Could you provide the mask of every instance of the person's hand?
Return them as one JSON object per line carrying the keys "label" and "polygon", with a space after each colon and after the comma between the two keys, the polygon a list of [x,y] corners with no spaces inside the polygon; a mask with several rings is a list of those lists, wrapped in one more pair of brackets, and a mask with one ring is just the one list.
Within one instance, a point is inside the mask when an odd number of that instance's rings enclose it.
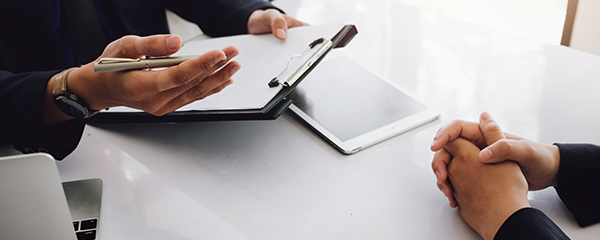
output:
{"label": "person's hand", "polygon": [[553,145],[544,145],[523,139],[510,138],[500,140],[494,143],[482,150],[479,156],[480,160],[485,163],[496,163],[508,160],[517,162],[525,176],[530,190],[540,190],[550,186],[556,186],[558,173],[560,162],[560,152],[557,146]]}
{"label": "person's hand", "polygon": [[445,126],[439,129],[431,145],[431,150],[436,152],[432,161],[432,168],[437,179],[437,186],[449,200],[449,205],[454,208],[458,206],[453,193],[453,188],[448,178],[447,167],[453,157],[442,147],[447,143],[460,137],[468,140],[472,142],[480,149],[481,149],[497,141],[506,137],[506,135],[488,113],[483,112],[480,117],[480,123],[471,122],[460,120],[456,120]]}
{"label": "person's hand", "polygon": [[272,32],[275,37],[279,39],[287,39],[287,29],[300,26],[304,26],[308,25],[308,24],[286,15],[282,13],[275,9],[268,9],[266,10],[257,10],[252,13],[248,20],[248,33],[253,34],[259,34]]}
{"label": "person's hand", "polygon": [[528,188],[527,183],[519,167],[515,162],[509,161],[496,164],[490,164],[482,163],[479,159],[479,148],[469,141],[462,138],[458,138],[443,145],[445,149],[453,156],[448,166],[448,175],[454,189],[454,195],[458,205],[459,212],[464,220],[485,239],[493,239],[496,233],[507,218],[520,209],[530,206],[527,197]]}
{"label": "person's hand", "polygon": [[480,123],[469,122],[460,120],[455,121],[441,128],[436,135],[431,147],[431,151],[437,151],[432,162],[432,168],[438,180],[438,187],[449,199],[451,207],[456,207],[452,186],[448,180],[446,166],[451,160],[451,156],[442,148],[444,144],[459,137],[467,139],[475,143],[482,150],[479,157],[482,162],[487,163],[495,163],[510,160],[517,162],[525,176],[530,190],[539,190],[547,187],[556,185],[560,159],[560,154],[557,146],[551,145],[544,145],[533,142],[505,132],[506,139],[499,138],[493,136],[501,136],[501,129],[488,113],[481,113]]}
{"label": "person's hand", "polygon": [[[71,72],[68,78],[68,85],[70,91],[86,100],[92,109],[98,110],[116,106],[125,106],[142,110],[158,116],[171,112],[187,104],[207,97],[220,91],[232,83],[231,77],[242,67],[236,61],[226,62],[240,53],[235,47],[230,46],[223,49],[210,51],[196,58],[184,62],[178,65],[169,67],[163,70],[153,71],[140,70],[116,72],[95,73],[93,63],[87,64]],[[177,52],[181,46],[181,37],[174,35],[157,35],[147,37],[125,36],[109,44],[100,57],[133,58],[140,58],[144,56],[166,56]],[[48,110],[45,104],[44,111],[44,122],[49,124],[70,119],[64,114],[59,117],[51,112],[61,112],[56,108]],[[47,95],[51,93],[54,77],[48,82]],[[46,96],[45,101],[52,102],[51,97]]]}

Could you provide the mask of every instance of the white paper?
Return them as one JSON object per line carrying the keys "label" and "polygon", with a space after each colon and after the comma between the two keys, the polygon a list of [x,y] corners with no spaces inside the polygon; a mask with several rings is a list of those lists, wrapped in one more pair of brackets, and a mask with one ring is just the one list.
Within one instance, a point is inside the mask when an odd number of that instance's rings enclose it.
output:
{"label": "white paper", "polygon": [[[280,91],[281,86],[270,88],[268,85],[269,81],[281,73],[285,68],[287,63],[291,56],[300,54],[307,48],[310,43],[319,38],[331,39],[343,28],[342,24],[331,25],[300,27],[288,29],[288,36],[286,40],[276,39],[272,34],[254,35],[242,35],[212,39],[192,40],[186,43],[178,53],[172,56],[199,55],[211,50],[220,49],[232,45],[239,49],[240,53],[234,60],[240,63],[241,68],[233,77],[234,83],[218,93],[178,109],[178,111],[195,110],[225,110],[248,109],[261,109]],[[139,110],[123,107],[110,108],[109,112],[130,112]]]}

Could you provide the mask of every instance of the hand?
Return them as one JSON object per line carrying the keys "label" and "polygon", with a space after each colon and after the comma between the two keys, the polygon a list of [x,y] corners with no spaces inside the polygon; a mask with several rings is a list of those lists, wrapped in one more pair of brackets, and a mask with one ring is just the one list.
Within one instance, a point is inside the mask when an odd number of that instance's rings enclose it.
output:
{"label": "hand", "polygon": [[436,135],[431,146],[431,150],[436,152],[432,161],[432,168],[436,176],[438,187],[449,200],[449,205],[454,208],[457,207],[457,203],[454,197],[452,186],[448,178],[446,166],[450,163],[452,157],[446,150],[442,148],[446,143],[454,140],[460,137],[468,140],[474,143],[479,149],[486,147],[486,146],[506,137],[505,133],[501,131],[500,127],[496,123],[489,114],[485,112],[481,114],[480,123],[469,122],[461,120],[456,120],[441,128]]}
{"label": "hand", "polygon": [[480,154],[480,160],[485,163],[495,163],[510,160],[517,162],[521,168],[528,182],[529,190],[538,190],[543,189],[549,186],[556,186],[557,178],[560,162],[560,155],[558,147],[553,145],[544,145],[533,142],[505,132],[506,139],[499,139],[493,136],[500,136],[501,129],[489,114],[484,112],[481,115],[479,124],[472,122],[457,120],[441,128],[436,135],[431,147],[431,151],[437,151],[433,158],[432,165],[433,170],[438,180],[438,186],[445,196],[449,198],[451,207],[456,207],[456,202],[453,197],[452,187],[447,180],[447,175],[446,166],[450,161],[451,156],[441,147],[447,142],[460,137],[467,139],[475,143],[482,150]]}
{"label": "hand", "polygon": [[506,219],[519,209],[530,206],[527,197],[528,187],[525,179],[518,165],[511,161],[495,164],[482,163],[479,159],[479,148],[469,141],[462,138],[458,138],[447,143],[444,147],[453,157],[448,166],[448,175],[454,189],[454,195],[458,205],[459,212],[464,220],[485,239],[493,239],[496,233]]}
{"label": "hand", "polygon": [[530,190],[540,190],[550,186],[556,186],[558,173],[560,162],[560,152],[557,146],[553,145],[544,145],[523,139],[513,139],[500,140],[483,149],[480,154],[480,160],[485,163],[496,163],[505,161],[508,159],[517,162],[526,178]]}
{"label": "hand", "polygon": [[268,9],[266,10],[257,10],[252,13],[248,20],[248,32],[252,34],[260,34],[265,33],[272,32],[275,37],[279,39],[287,39],[287,29],[300,26],[307,26],[308,24],[286,15],[282,13],[275,9]]}
{"label": "hand", "polygon": [[[160,71],[149,71],[143,70],[116,72],[96,73],[92,62],[71,72],[68,78],[69,90],[87,101],[91,109],[99,110],[115,106],[125,106],[143,110],[157,116],[166,114],[194,101],[202,99],[220,91],[232,83],[231,76],[242,67],[235,61],[227,63],[228,60],[238,55],[238,50],[231,46],[223,49],[210,51],[198,57]],[[147,37],[126,36],[109,44],[100,57],[135,58],[146,56],[166,56],[177,52],[181,46],[181,37],[173,35],[156,35]],[[53,101],[51,95],[52,86],[55,76],[49,82],[47,87],[44,111],[44,122],[50,124],[71,119],[62,113],[52,104],[46,104]],[[223,65],[227,65],[220,69]]]}

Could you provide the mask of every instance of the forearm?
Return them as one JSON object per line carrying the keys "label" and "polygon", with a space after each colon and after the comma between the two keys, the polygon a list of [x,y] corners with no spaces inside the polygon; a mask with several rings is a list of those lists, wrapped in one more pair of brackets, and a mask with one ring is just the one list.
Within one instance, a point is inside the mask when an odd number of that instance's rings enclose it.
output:
{"label": "forearm", "polygon": [[5,71],[0,71],[0,136],[16,148],[24,153],[35,152],[47,152],[53,155],[57,159],[62,159],[75,149],[80,139],[85,123],[84,121],[71,121],[48,125],[44,123],[43,110],[47,104],[54,103],[48,101],[46,94],[49,79],[60,70],[55,71],[39,72],[30,72],[15,74]]}

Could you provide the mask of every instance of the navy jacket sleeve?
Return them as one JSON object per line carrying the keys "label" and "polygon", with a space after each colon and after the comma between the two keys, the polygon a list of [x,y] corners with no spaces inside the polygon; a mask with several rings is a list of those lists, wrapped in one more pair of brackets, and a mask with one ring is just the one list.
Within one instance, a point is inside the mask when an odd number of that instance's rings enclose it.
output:
{"label": "navy jacket sleeve", "polygon": [[517,240],[521,239],[526,240],[530,239],[549,240],[570,239],[557,225],[542,212],[534,208],[523,208],[514,213],[505,221],[496,234],[494,238],[496,240]]}
{"label": "navy jacket sleeve", "polygon": [[600,183],[600,146],[589,144],[556,144],[560,150],[560,166],[558,176],[558,180],[556,189],[560,198],[572,214],[579,225],[583,227],[600,222]]}
{"label": "navy jacket sleeve", "polygon": [[79,142],[84,126],[84,120],[74,120],[54,125],[44,125],[42,118],[42,101],[48,80],[58,71],[27,72],[16,74],[6,71],[0,70],[0,136],[5,141],[11,144],[17,149],[25,153],[40,152],[46,152],[52,155],[57,159],[62,159],[67,155],[73,151]]}
{"label": "navy jacket sleeve", "polygon": [[165,0],[164,3],[166,7],[188,21],[196,23],[206,35],[214,37],[247,33],[247,22],[251,14],[256,10],[263,9],[278,9],[268,2],[263,0],[181,0],[177,1],[169,0]]}

